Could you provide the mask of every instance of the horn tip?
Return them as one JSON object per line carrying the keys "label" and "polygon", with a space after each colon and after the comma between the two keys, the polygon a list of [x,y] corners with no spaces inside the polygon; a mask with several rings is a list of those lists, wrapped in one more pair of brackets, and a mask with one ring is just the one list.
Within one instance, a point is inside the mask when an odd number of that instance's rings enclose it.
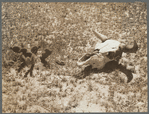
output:
{"label": "horn tip", "polygon": [[132,53],[136,53],[137,49],[138,51],[138,46],[136,40],[134,40],[134,42],[133,46],[130,46],[125,44],[120,46],[120,48],[125,52],[127,52],[130,53],[128,52]]}

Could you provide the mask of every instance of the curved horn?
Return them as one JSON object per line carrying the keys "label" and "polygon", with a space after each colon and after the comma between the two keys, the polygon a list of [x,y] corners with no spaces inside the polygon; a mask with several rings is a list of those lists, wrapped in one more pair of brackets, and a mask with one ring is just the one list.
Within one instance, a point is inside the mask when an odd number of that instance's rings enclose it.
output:
{"label": "curved horn", "polygon": [[108,37],[100,33],[95,30],[93,30],[93,32],[97,38],[98,38],[103,42],[107,40],[108,38]]}
{"label": "curved horn", "polygon": [[138,51],[138,46],[135,40],[134,39],[134,43],[133,46],[127,45],[125,45],[121,46],[122,51],[125,52],[132,53],[136,53],[137,49]]}

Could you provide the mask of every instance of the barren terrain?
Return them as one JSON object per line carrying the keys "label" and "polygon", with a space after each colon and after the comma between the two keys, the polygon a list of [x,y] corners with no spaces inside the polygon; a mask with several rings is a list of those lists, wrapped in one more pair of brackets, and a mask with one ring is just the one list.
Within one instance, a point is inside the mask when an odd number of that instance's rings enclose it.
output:
{"label": "barren terrain", "polygon": [[[30,113],[63,112],[147,112],[148,103],[147,94],[147,50],[147,4],[142,2],[128,3],[75,3],[67,2],[69,3],[31,2],[23,2],[25,3],[17,2],[3,2],[2,5],[2,77],[2,113]],[[77,60],[100,40],[92,33],[93,28],[110,38],[126,42],[131,43],[132,39],[136,40],[139,47],[137,53],[129,54],[123,53],[121,61],[121,64],[128,64],[133,67],[133,72],[122,72],[119,70],[114,68],[114,62],[107,65],[106,70],[96,71],[92,71],[89,67],[81,68],[76,65]],[[51,49],[53,52],[47,59],[50,65],[50,68],[44,68],[38,59],[33,72],[34,76],[25,78],[22,76],[27,68],[17,75],[16,70],[18,63],[18,61],[9,67],[8,62],[14,59],[17,55],[8,49],[8,47],[18,45],[19,47],[22,41],[25,45],[29,44],[34,45],[35,39],[39,41],[43,40],[42,49],[47,48]],[[55,60],[63,61],[66,64],[63,66],[56,64]],[[128,79],[128,75],[134,78],[128,83],[126,83]],[[38,55],[39,57],[43,50],[39,50]]]}

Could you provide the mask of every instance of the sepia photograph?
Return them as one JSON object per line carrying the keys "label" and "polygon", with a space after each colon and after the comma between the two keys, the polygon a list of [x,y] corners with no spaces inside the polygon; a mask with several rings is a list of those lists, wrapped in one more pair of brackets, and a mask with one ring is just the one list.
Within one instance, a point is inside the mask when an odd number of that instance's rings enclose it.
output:
{"label": "sepia photograph", "polygon": [[115,113],[124,112],[148,112],[148,96],[147,55],[147,3],[138,1],[136,2],[1,2],[2,47],[2,113],[83,113],[107,113],[111,112]]}

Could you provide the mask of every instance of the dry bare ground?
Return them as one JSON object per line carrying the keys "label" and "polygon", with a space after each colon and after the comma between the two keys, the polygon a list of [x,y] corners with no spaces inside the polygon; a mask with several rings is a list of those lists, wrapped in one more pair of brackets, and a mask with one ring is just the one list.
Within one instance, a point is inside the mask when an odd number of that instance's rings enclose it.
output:
{"label": "dry bare ground", "polygon": [[[2,66],[2,113],[31,113],[60,112],[147,112],[147,106],[148,102],[147,95],[147,27],[147,4],[142,2],[128,3],[70,3],[51,3],[43,2],[38,3],[36,2],[32,3],[10,2],[2,3]],[[122,54],[121,64],[128,64],[134,67],[135,70],[132,74],[133,78],[130,83],[126,83],[127,79],[127,72],[126,74],[116,69],[109,67],[108,71],[91,72],[89,67],[84,68],[80,68],[75,65],[79,57],[86,53],[98,40],[92,32],[93,29],[97,29],[101,33],[111,38],[130,43],[134,39],[136,40],[139,46],[137,53],[133,54]],[[8,61],[12,60],[17,56],[7,48],[14,45],[20,45],[21,42],[33,45],[35,39],[39,39],[44,38],[44,43],[43,47],[53,50],[53,53],[46,59],[50,64],[50,69],[43,67],[39,60],[36,64],[33,72],[34,76],[32,77],[23,78],[24,71],[17,75],[16,74],[16,69],[18,65],[18,61],[11,66],[8,66]],[[55,59],[57,59],[65,62],[64,67],[55,63]],[[37,54],[40,56],[41,49]],[[84,70],[86,72],[79,73]],[[110,65],[113,67],[114,63]]]}

